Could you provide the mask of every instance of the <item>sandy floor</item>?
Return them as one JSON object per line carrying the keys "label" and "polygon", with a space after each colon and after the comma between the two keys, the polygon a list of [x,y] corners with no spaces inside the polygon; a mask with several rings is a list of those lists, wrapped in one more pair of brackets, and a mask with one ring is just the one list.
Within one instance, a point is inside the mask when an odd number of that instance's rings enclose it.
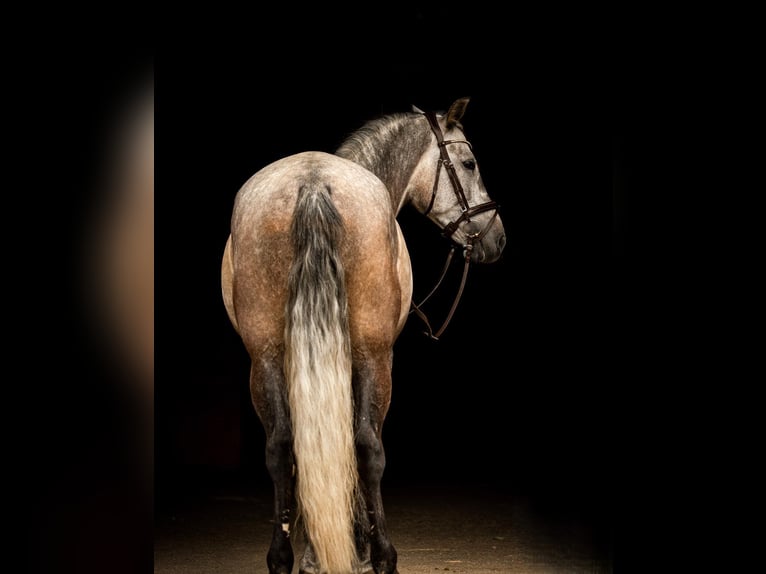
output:
{"label": "sandy floor", "polygon": [[[471,573],[612,573],[609,528],[603,517],[585,517],[581,509],[573,519],[571,512],[542,511],[531,502],[493,489],[473,489],[410,487],[384,490],[390,534],[399,555],[398,567],[400,574]],[[245,494],[235,492],[213,493],[177,504],[171,509],[157,513],[155,536],[155,572],[160,574],[267,573],[265,562],[271,530],[271,493],[265,491]],[[294,546],[298,558],[303,547],[302,540],[296,539]]]}

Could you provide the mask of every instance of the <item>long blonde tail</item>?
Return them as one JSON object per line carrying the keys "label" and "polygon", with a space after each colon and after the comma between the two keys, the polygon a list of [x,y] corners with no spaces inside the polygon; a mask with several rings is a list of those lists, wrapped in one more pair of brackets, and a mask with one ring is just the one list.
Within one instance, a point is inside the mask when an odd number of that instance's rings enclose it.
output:
{"label": "long blonde tail", "polygon": [[299,192],[291,230],[295,254],[290,274],[285,333],[285,374],[288,387],[297,471],[297,497],[301,515],[321,570],[330,574],[347,574],[353,571],[356,558],[353,530],[353,523],[358,479],[353,430],[353,407],[351,357],[347,300],[344,273],[339,251],[343,233],[342,220],[330,197],[330,190],[322,186],[304,186]]}

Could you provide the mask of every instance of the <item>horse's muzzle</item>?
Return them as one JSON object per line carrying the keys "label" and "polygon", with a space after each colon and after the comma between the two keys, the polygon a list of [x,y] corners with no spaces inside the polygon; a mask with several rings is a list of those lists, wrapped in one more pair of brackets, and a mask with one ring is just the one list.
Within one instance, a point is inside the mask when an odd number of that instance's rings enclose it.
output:
{"label": "horse's muzzle", "polygon": [[[470,257],[471,263],[492,263],[498,260],[501,256],[506,244],[506,237],[501,225],[500,231],[491,230],[479,239],[472,241],[472,247]],[[469,248],[467,243],[463,245],[465,257]]]}

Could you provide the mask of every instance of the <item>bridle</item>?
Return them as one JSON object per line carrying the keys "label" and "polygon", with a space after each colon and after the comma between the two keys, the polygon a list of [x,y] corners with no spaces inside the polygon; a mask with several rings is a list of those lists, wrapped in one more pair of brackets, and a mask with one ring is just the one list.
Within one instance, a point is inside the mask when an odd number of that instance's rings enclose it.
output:
{"label": "bridle", "polygon": [[471,234],[466,234],[467,241],[464,246],[464,269],[458,292],[445,321],[435,334],[428,320],[421,307],[434,293],[440,285],[448,270],[456,248],[453,243],[440,277],[435,286],[419,304],[412,303],[410,313],[414,312],[425,322],[428,331],[424,334],[437,341],[451,320],[461,298],[466,282],[471,257],[475,242],[480,241],[487,233],[498,215],[498,204],[492,200],[473,206],[469,206],[468,201],[447,150],[447,144],[467,144],[472,151],[472,145],[466,140],[445,140],[435,113],[430,111],[424,114],[436,138],[440,155],[437,161],[436,174],[430,202],[423,215],[428,215],[434,206],[442,167],[447,173],[461,209],[461,213],[459,217],[445,225],[442,229],[442,235],[450,240],[462,223],[471,222],[471,217],[483,212],[493,210],[493,215],[481,231]]}
{"label": "bridle", "polygon": [[469,205],[463,189],[447,150],[447,145],[460,143],[467,144],[472,151],[472,145],[466,140],[444,140],[442,132],[434,112],[425,112],[425,116],[436,138],[440,154],[437,164],[436,174],[430,202],[423,215],[428,216],[434,205],[440,179],[441,167],[445,168],[462,211],[458,218],[444,226],[442,234],[449,239],[463,222],[470,222],[472,216],[485,211],[494,210],[492,218],[481,232],[467,235],[468,242],[465,247],[470,252],[474,242],[480,240],[488,231],[497,216],[497,203],[493,200],[471,207]]}

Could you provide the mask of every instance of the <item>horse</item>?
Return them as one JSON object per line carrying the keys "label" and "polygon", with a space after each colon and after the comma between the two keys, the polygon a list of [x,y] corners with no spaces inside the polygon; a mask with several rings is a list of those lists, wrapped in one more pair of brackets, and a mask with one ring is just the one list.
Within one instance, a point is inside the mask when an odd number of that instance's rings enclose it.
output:
{"label": "horse", "polygon": [[266,434],[265,462],[274,487],[274,529],[266,560],[270,574],[289,574],[295,565],[290,535],[300,519],[307,543],[298,569],[301,574],[397,573],[397,553],[388,533],[380,487],[385,465],[382,429],[391,399],[393,347],[412,309],[413,276],[408,249],[396,216],[408,204],[437,224],[455,246],[464,247],[465,265],[497,261],[507,241],[496,203],[489,198],[461,122],[470,98],[455,100],[445,113],[425,112],[413,106],[412,111],[391,113],[368,121],[344,140],[334,154],[311,150],[279,159],[256,172],[237,192],[221,266],[222,298],[229,318],[251,358],[249,383],[253,405]]}

